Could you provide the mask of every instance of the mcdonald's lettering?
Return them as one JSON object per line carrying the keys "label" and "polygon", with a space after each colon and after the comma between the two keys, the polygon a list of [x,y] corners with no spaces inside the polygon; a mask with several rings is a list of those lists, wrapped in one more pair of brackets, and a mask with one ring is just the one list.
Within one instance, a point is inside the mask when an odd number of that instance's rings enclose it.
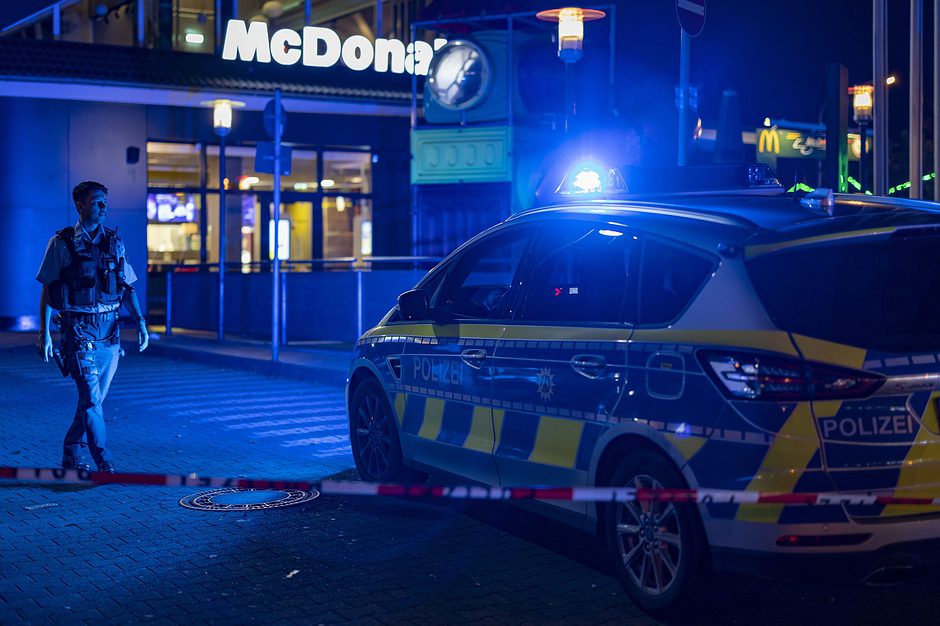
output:
{"label": "mcdonald's lettering", "polygon": [[780,139],[776,127],[774,127],[769,129],[765,128],[760,131],[758,147],[758,152],[772,152],[775,154],[780,154]]}

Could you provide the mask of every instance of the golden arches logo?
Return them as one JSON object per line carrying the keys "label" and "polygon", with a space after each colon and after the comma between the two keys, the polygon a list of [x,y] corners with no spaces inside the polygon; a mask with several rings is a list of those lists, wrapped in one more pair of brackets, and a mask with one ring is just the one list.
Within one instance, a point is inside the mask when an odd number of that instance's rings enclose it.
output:
{"label": "golden arches logo", "polygon": [[758,148],[758,152],[772,152],[775,154],[780,154],[780,139],[775,126],[774,127],[762,129],[759,136]]}

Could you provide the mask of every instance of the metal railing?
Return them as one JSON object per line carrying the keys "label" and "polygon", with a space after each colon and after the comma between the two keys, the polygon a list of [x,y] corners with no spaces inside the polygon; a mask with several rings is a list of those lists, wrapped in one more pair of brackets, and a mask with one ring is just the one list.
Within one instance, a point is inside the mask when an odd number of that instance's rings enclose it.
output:
{"label": "metal railing", "polygon": [[328,259],[284,260],[279,280],[280,315],[276,322],[270,318],[272,307],[263,305],[274,296],[270,261],[247,263],[226,263],[226,300],[219,303],[216,286],[219,263],[190,263],[152,264],[150,274],[153,297],[147,299],[152,309],[159,309],[159,277],[163,278],[165,287],[163,309],[166,335],[172,335],[174,329],[218,330],[218,310],[225,311],[226,331],[244,336],[261,336],[270,327],[270,337],[278,336],[282,346],[290,340],[326,340],[353,341],[394,305],[398,294],[410,288],[432,267],[440,261],[439,257],[349,257]]}

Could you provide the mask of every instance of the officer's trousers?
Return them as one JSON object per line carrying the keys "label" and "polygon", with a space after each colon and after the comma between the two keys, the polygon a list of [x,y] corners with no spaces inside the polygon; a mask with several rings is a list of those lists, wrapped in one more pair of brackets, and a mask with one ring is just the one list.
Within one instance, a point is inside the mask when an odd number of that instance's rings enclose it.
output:
{"label": "officer's trousers", "polygon": [[[106,342],[74,342],[74,335],[65,340],[65,356],[78,392],[77,408],[71,425],[64,439],[64,457],[68,460],[79,459],[81,447],[87,446],[93,460],[99,467],[104,463],[110,463],[113,457],[107,446],[107,435],[102,406],[119,363],[120,345]],[[89,324],[91,332],[86,334],[97,338],[102,335],[107,336],[107,329],[97,329],[94,324]]]}

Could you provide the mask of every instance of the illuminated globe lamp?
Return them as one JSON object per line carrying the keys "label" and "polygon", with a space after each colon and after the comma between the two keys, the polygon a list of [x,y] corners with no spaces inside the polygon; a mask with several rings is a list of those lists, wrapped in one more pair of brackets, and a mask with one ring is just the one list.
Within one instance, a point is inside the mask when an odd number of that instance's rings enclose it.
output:
{"label": "illuminated globe lamp", "polygon": [[873,102],[873,95],[874,87],[871,85],[858,85],[853,88],[853,109],[855,122],[861,124],[871,122],[872,118]]}
{"label": "illuminated globe lamp", "polygon": [[571,7],[567,7],[537,12],[536,17],[541,21],[558,22],[558,56],[564,63],[575,63],[583,56],[584,22],[602,19],[607,15],[604,11]]}
{"label": "illuminated globe lamp", "polygon": [[866,179],[866,166],[867,138],[866,129],[872,121],[873,113],[873,97],[874,89],[873,85],[857,85],[852,88],[854,121],[859,125],[860,148],[859,161],[859,183],[862,193],[865,193]]}
{"label": "illuminated globe lamp", "polygon": [[214,100],[203,102],[202,106],[211,107],[213,111],[213,128],[215,133],[219,138],[219,243],[218,251],[219,261],[218,300],[218,313],[217,334],[220,341],[224,340],[224,292],[226,237],[225,215],[226,211],[225,192],[227,188],[225,170],[225,137],[231,132],[234,107],[244,107],[244,103],[222,98]]}
{"label": "illuminated globe lamp", "polygon": [[214,102],[213,107],[213,124],[215,132],[218,136],[224,136],[228,135],[231,129],[232,121],[232,106],[231,101],[222,99]]}

